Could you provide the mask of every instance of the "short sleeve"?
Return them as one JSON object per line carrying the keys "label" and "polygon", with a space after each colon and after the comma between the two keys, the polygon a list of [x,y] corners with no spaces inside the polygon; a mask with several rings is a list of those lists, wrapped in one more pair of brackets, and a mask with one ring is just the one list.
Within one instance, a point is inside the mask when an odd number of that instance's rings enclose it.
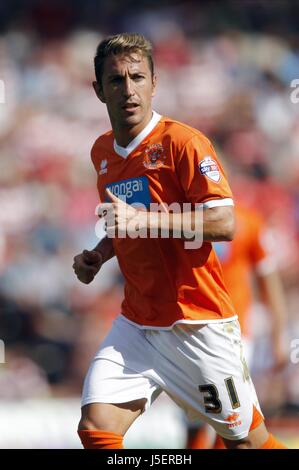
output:
{"label": "short sleeve", "polygon": [[181,153],[176,166],[179,179],[186,196],[187,200],[193,203],[202,203],[205,208],[228,205],[233,205],[232,193],[228,183],[227,178],[210,141],[205,137],[196,135],[186,143]]}

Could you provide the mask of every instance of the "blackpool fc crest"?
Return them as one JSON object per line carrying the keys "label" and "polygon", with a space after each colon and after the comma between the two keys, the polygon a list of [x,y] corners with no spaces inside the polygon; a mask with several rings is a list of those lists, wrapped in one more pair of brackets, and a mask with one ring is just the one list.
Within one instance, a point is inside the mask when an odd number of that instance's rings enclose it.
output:
{"label": "blackpool fc crest", "polygon": [[162,145],[160,144],[153,144],[148,147],[147,147],[145,151],[145,155],[143,163],[146,168],[151,169],[156,169],[162,166],[163,166],[164,163],[166,159],[166,155],[164,153],[164,149]]}

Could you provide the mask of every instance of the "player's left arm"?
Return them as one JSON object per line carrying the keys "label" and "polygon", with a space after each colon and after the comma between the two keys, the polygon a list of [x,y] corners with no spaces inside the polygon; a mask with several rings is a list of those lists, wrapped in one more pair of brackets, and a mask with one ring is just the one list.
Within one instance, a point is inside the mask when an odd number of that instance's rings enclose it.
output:
{"label": "player's left arm", "polygon": [[[196,211],[183,212],[178,214],[170,214],[170,231],[172,234],[176,233],[180,233],[180,238],[187,240],[191,240],[196,237],[208,242],[232,241],[234,237],[235,225],[234,206],[216,206],[218,207],[205,208],[201,207]],[[160,224],[162,229],[167,225],[169,215],[161,214],[161,220]]]}
{"label": "player's left arm", "polygon": [[102,204],[101,211],[106,220],[107,228],[107,234],[112,234],[119,230],[125,232],[128,227],[128,224],[134,222],[133,225],[141,230],[145,229],[149,233],[157,233],[159,237],[165,232],[169,233],[169,236],[191,241],[195,239],[205,241],[232,241],[234,234],[235,223],[234,212],[234,207],[230,205],[226,206],[217,205],[216,207],[209,207],[205,208],[203,204],[198,204],[197,209],[193,211],[182,211],[178,213],[167,212],[148,212],[138,210],[122,201],[108,190],[106,190],[111,202]]}

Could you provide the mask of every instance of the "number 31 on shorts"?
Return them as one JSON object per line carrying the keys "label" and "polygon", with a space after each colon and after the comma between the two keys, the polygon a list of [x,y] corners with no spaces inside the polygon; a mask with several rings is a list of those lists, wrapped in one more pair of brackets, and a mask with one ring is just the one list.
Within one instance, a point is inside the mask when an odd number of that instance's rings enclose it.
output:
{"label": "number 31 on shorts", "polygon": [[[208,384],[206,385],[200,385],[199,388],[200,392],[204,394],[204,399],[205,411],[208,413],[220,413],[222,410],[222,404],[219,398],[219,394],[217,388],[214,384]],[[229,397],[233,410],[241,406],[239,400],[234,383],[233,378],[229,377],[224,380]]]}

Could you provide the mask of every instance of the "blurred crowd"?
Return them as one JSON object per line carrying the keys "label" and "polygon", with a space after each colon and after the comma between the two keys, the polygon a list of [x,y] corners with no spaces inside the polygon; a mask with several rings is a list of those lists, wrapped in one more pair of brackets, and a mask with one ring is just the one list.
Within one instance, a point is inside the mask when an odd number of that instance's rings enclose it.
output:
{"label": "blurred crowd", "polygon": [[[80,394],[83,379],[91,358],[114,318],[119,313],[122,296],[122,279],[116,262],[112,260],[90,286],[80,284],[72,272],[73,256],[85,248],[92,249],[99,240],[95,228],[97,220],[94,211],[97,204],[96,176],[89,157],[91,146],[98,135],[110,128],[105,106],[96,99],[91,84],[93,78],[93,57],[98,43],[106,34],[114,31],[78,27],[63,35],[41,35],[38,27],[17,24],[0,34],[0,77],[5,87],[5,102],[0,105],[0,337],[5,343],[6,365],[0,365],[0,397],[7,399],[41,396],[68,396]],[[154,102],[154,109],[199,129],[211,139],[229,175],[236,199],[259,211],[274,234],[276,258],[286,293],[290,340],[299,337],[299,105],[291,101],[291,81],[299,77],[299,37],[293,34],[232,29],[202,35],[184,28],[179,15],[153,10],[147,14],[123,15],[122,30],[136,30],[148,36],[153,42],[158,89]],[[276,400],[299,405],[299,367],[293,366],[287,391],[285,386]]]}

